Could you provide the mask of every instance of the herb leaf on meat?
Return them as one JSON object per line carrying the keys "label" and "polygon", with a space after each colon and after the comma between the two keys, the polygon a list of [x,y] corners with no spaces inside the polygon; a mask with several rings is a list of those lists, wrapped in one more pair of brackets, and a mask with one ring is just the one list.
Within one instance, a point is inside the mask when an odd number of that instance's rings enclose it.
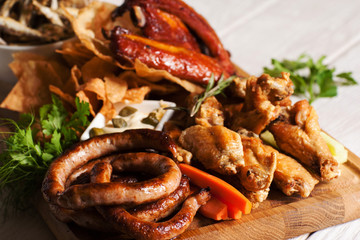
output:
{"label": "herb leaf on meat", "polygon": [[274,67],[271,69],[264,66],[264,72],[274,77],[280,77],[282,72],[289,72],[295,87],[294,92],[296,94],[305,96],[309,101],[311,103],[318,98],[323,97],[333,97],[337,95],[337,86],[344,85],[353,85],[357,83],[352,76],[352,72],[346,72],[335,74],[335,68],[330,68],[323,63],[325,56],[320,57],[316,62],[309,56],[303,53],[297,60],[286,60],[280,61],[273,58],[271,62]]}
{"label": "herb leaf on meat", "polygon": [[208,97],[215,96],[223,92],[231,83],[237,76],[232,76],[226,79],[225,80],[224,75],[221,76],[216,85],[215,86],[215,82],[214,75],[212,74],[206,87],[205,91],[201,94],[196,96],[195,99],[195,103],[190,113],[190,117],[193,117],[199,110],[201,106],[201,105]]}

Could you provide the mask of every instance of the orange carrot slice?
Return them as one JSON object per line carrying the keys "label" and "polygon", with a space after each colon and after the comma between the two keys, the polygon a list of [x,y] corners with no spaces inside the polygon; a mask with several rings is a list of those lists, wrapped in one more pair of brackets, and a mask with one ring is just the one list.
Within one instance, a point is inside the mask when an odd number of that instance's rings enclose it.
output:
{"label": "orange carrot slice", "polygon": [[215,197],[212,196],[210,200],[204,205],[199,208],[199,213],[208,218],[216,220],[225,220],[229,219],[228,216],[228,212],[227,205],[222,202]]}
{"label": "orange carrot slice", "polygon": [[228,217],[231,219],[240,219],[242,216],[242,211],[234,206],[230,205],[229,207],[228,205]]}
{"label": "orange carrot slice", "polygon": [[252,206],[251,202],[241,193],[235,188],[233,186],[222,180],[199,169],[187,164],[179,164],[181,171],[189,177],[191,182],[198,186],[203,188],[210,187],[211,194],[227,205],[228,209],[228,213],[229,217],[233,218],[238,217],[240,211],[245,214],[249,214],[251,210]]}

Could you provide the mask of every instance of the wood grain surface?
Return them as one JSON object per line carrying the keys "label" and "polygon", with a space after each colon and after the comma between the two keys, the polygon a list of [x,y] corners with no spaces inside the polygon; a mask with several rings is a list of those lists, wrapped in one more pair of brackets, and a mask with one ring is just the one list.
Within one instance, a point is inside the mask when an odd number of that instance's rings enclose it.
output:
{"label": "wood grain surface", "polygon": [[[349,151],[348,161],[340,167],[342,172],[340,177],[328,183],[319,183],[308,198],[303,198],[295,196],[287,197],[275,188],[271,189],[268,199],[255,209],[249,214],[244,216],[239,220],[224,221],[218,222],[211,221],[198,215],[189,229],[177,239],[212,239],[216,234],[216,239],[222,240],[239,239],[286,239],[298,236],[305,233],[312,232],[328,227],[360,218],[360,158]],[[41,196],[38,197],[36,207],[47,224],[57,239],[89,240],[102,239],[107,240],[118,239],[122,239],[120,235],[107,234],[86,230],[71,224],[67,224],[60,222],[53,217]]]}
{"label": "wood grain surface", "polygon": [[[250,73],[257,76],[261,74],[263,66],[269,66],[271,58],[281,59],[285,58],[292,59],[305,52],[316,58],[322,55],[327,55],[326,63],[340,71],[352,71],[355,78],[359,81],[360,77],[359,57],[360,53],[360,33],[359,29],[360,15],[360,0],[307,0],[297,1],[275,0],[228,0],[220,1],[198,0],[184,0],[206,18],[219,35],[225,46],[231,53],[233,61]],[[358,104],[360,100],[360,85],[356,86],[339,88],[338,96],[334,98],[326,98],[315,101],[313,105],[318,113],[321,127],[360,157],[360,145],[358,139],[360,135],[360,108]],[[0,239],[25,240],[37,239],[42,240],[56,239],[53,234],[36,211],[29,210],[4,219],[0,215]],[[360,239],[360,219],[334,226],[311,234],[303,235],[295,240],[305,239],[314,240]],[[347,199],[341,218],[337,215],[327,215],[331,222],[343,222],[355,218],[358,211],[356,193],[352,198],[349,194],[347,198],[341,196],[336,199]],[[0,99],[4,98],[12,87],[0,75]],[[359,161],[354,157],[349,156],[350,160],[355,159],[356,162],[347,163],[344,168],[353,168],[350,172],[355,173],[359,171]],[[252,236],[246,231],[240,232],[232,238],[232,231],[227,234],[225,239],[237,239]],[[267,231],[274,224],[270,221],[260,226],[262,231]],[[181,236],[191,239],[198,239],[191,231]],[[259,213],[254,211],[254,215],[245,216],[252,217],[269,212]],[[212,233],[210,239],[218,239],[217,234]],[[307,222],[309,230],[315,223]],[[302,200],[294,199],[290,204],[294,204]],[[302,217],[295,217],[303,225]],[[119,4],[119,0],[107,0]],[[285,233],[283,237],[296,235]],[[346,178],[343,173],[339,180]],[[206,227],[196,230],[203,232]],[[328,210],[322,213],[328,214]],[[245,217],[240,221],[245,221]]]}

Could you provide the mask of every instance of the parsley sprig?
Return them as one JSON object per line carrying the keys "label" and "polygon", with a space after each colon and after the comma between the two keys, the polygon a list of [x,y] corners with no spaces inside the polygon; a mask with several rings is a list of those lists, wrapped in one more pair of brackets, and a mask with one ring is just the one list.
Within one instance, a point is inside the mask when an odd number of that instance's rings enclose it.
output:
{"label": "parsley sprig", "polygon": [[89,107],[88,103],[82,102],[77,98],[75,102],[77,110],[70,116],[69,112],[65,109],[60,100],[56,96],[52,96],[52,104],[48,104],[41,107],[39,111],[39,119],[37,120],[33,114],[21,114],[19,122],[9,119],[4,119],[5,124],[12,125],[14,131],[8,133],[9,137],[5,139],[6,150],[1,153],[0,158],[0,189],[3,193],[6,189],[8,192],[8,197],[4,200],[9,203],[14,202],[15,208],[27,207],[29,198],[39,187],[44,176],[52,160],[63,152],[67,148],[78,140],[79,135],[89,123],[88,119],[89,113]]}
{"label": "parsley sprig", "polygon": [[216,85],[215,86],[215,82],[214,75],[212,74],[206,87],[205,91],[201,94],[196,96],[195,99],[195,103],[190,113],[190,117],[193,117],[199,110],[201,106],[201,105],[208,97],[215,96],[223,92],[225,88],[227,88],[236,77],[237,76],[232,76],[226,79],[225,78],[222,74]]}
{"label": "parsley sprig", "polygon": [[281,61],[273,59],[271,61],[273,68],[264,68],[264,72],[269,74],[274,77],[278,77],[281,76],[281,72],[289,72],[291,80],[293,81],[295,87],[294,92],[295,94],[304,96],[308,99],[310,103],[321,97],[333,97],[337,95],[337,86],[344,85],[353,85],[357,83],[352,76],[352,72],[344,72],[335,74],[335,68],[331,68],[323,63],[325,56],[320,57],[316,62],[309,56],[303,53],[297,60],[286,60]]}

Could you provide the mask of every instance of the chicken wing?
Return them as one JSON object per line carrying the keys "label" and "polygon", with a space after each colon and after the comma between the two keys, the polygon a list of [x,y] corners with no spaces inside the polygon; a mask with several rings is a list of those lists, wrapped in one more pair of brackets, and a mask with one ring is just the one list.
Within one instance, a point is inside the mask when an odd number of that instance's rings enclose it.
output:
{"label": "chicken wing", "polygon": [[277,153],[273,151],[269,151],[264,145],[259,137],[255,135],[249,135],[249,132],[245,130],[239,131],[239,132],[243,146],[244,157],[245,165],[242,167],[237,175],[240,180],[242,186],[247,190],[253,192],[269,189],[274,176],[274,172],[276,168],[277,157]]}
{"label": "chicken wing", "polygon": [[294,104],[294,106],[290,109],[287,117],[283,117],[272,123],[269,127],[270,132],[273,134],[277,144],[282,151],[293,156],[303,164],[311,169],[316,173],[320,175],[321,180],[328,181],[339,176],[340,174],[339,164],[333,157],[326,143],[320,134],[321,130],[318,121],[318,117],[315,111],[305,99]]}
{"label": "chicken wing", "polygon": [[254,77],[247,78],[246,89],[245,102],[242,110],[233,116],[230,124],[230,128],[235,131],[242,128],[252,131],[257,134],[261,133],[269,123],[277,118],[281,112],[281,108],[291,105],[290,96],[293,92],[292,83],[290,79],[290,74],[283,72],[282,74],[282,78],[273,78],[266,74],[264,74],[258,78]]}
{"label": "chicken wing", "polygon": [[195,118],[195,123],[206,127],[216,126],[218,125],[223,126],[224,124],[224,116],[223,107],[221,103],[213,96],[208,98],[202,103],[200,108],[198,112],[196,113]]}
{"label": "chicken wing", "polygon": [[298,162],[294,159],[284,154],[280,153],[276,150],[270,146],[265,145],[266,151],[273,151],[277,153],[277,165],[274,174],[274,178],[273,180],[276,185],[284,194],[289,196],[295,193],[299,193],[301,197],[308,197],[315,186],[319,181],[312,175]]}
{"label": "chicken wing", "polygon": [[241,142],[240,136],[236,133],[222,126],[217,126],[207,127],[196,125],[188,128],[183,131],[179,138],[179,142],[185,149],[189,151],[203,164],[206,169],[210,169],[222,174],[236,174],[238,169],[244,166],[243,148]]}

